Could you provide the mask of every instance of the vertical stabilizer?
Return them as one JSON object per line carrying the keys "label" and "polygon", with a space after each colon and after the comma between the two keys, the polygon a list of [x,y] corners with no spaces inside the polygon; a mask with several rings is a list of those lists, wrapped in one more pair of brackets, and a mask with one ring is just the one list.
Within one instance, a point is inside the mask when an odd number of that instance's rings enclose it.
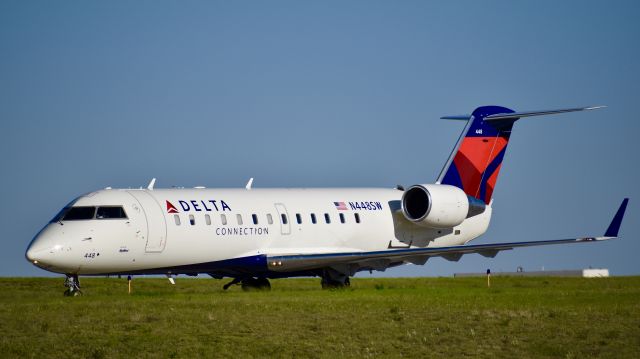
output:
{"label": "vertical stabilizer", "polygon": [[499,114],[510,114],[515,112],[510,109],[497,106],[484,106],[476,109],[468,119],[468,123],[438,179],[438,183],[451,185],[463,189],[467,195],[483,201],[488,204],[491,199],[511,133],[512,125],[518,118],[511,118],[491,120],[484,120],[489,116]]}

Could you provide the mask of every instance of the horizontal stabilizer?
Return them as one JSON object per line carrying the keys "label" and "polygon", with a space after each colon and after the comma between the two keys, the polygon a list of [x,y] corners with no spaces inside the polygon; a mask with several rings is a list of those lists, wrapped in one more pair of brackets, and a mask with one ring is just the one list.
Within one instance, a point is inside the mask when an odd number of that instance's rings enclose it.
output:
{"label": "horizontal stabilizer", "polygon": [[526,117],[538,116],[555,114],[573,112],[591,110],[599,109],[607,106],[592,106],[590,107],[585,107],[562,109],[539,111],[517,112],[512,113],[496,114],[485,117],[485,120],[492,121],[508,119],[516,119]]}
{"label": "horizontal stabilizer", "polygon": [[459,115],[445,116],[441,117],[441,119],[454,120],[461,120],[465,121],[470,119],[472,115],[468,114],[466,115]]}
{"label": "horizontal stabilizer", "polygon": [[[510,113],[501,113],[490,115],[485,117],[484,120],[492,121],[508,119],[517,119],[525,117],[539,116],[572,112],[592,110],[603,108],[607,106],[590,106],[588,107],[583,107],[563,109],[550,110],[538,111],[516,112]],[[458,115],[444,116],[440,119],[455,120],[468,120],[473,116],[469,114],[464,115]]]}

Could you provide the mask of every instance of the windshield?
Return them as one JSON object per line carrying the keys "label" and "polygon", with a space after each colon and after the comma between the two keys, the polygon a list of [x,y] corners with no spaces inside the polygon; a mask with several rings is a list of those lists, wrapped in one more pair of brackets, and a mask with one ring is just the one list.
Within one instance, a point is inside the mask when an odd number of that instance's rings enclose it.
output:
{"label": "windshield", "polygon": [[126,219],[127,217],[125,212],[122,207],[110,206],[112,207],[100,207],[97,209],[96,218],[99,219]]}
{"label": "windshield", "polygon": [[61,221],[64,216],[69,210],[72,206],[79,198],[80,197],[76,198],[70,202],[59,211],[53,218],[50,222],[51,223],[53,223]]}
{"label": "windshield", "polygon": [[59,222],[63,218],[66,213],[71,207],[65,207],[57,213],[50,222],[51,223]]}
{"label": "windshield", "polygon": [[66,212],[62,218],[63,221],[74,220],[84,220],[93,219],[95,213],[96,207],[88,206],[82,206],[80,207],[72,207]]}
{"label": "windshield", "polygon": [[97,207],[97,211],[95,206],[75,206],[77,207],[67,206],[60,211],[51,221],[51,223],[73,220],[105,219],[128,219],[123,207],[119,206],[111,206]]}

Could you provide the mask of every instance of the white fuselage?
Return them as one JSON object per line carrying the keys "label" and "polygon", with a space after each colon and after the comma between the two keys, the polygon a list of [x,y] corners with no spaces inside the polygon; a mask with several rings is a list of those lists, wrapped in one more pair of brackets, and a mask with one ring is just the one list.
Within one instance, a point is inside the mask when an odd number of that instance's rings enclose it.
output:
{"label": "white fuselage", "polygon": [[273,254],[284,255],[382,251],[397,248],[416,248],[461,245],[486,232],[491,215],[490,205],[483,214],[466,219],[460,225],[446,229],[437,229],[421,227],[405,219],[400,208],[400,202],[403,192],[395,189],[357,188],[329,189],[195,189],[105,189],[79,197],[72,206],[99,207],[122,206],[127,218],[89,219],[52,221],[33,240],[27,252],[27,259],[44,269],[54,272],[80,274],[116,274],[139,273],[171,274],[204,272],[220,277],[234,275],[218,264],[231,260]]}
{"label": "white fuselage", "polygon": [[585,243],[616,238],[628,201],[623,201],[604,235],[556,240],[464,245],[487,231],[492,212],[491,200],[514,124],[520,118],[597,109],[601,106],[538,111],[517,112],[501,106],[483,106],[475,109],[471,115],[443,117],[468,121],[435,184],[415,184],[405,190],[366,188],[308,189],[251,189],[251,181],[242,189],[154,189],[155,179],[144,189],[105,189],[82,196],[67,206],[34,238],[26,252],[26,259],[43,269],[67,274],[70,290],[76,287],[78,274],[208,274],[216,278],[231,277],[246,287],[268,288],[268,278],[299,276],[321,276],[323,287],[348,286],[350,276],[365,270],[382,270],[405,263],[422,264],[435,255],[455,262],[464,254],[476,253],[492,258],[500,251],[523,247],[569,243]]}

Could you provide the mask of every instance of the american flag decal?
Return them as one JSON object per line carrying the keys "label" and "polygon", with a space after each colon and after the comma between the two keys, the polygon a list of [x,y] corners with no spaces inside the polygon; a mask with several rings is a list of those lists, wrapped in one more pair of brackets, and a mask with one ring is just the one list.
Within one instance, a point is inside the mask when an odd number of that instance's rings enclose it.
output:
{"label": "american flag decal", "polygon": [[334,202],[334,204],[337,210],[347,210],[346,204],[343,202]]}

